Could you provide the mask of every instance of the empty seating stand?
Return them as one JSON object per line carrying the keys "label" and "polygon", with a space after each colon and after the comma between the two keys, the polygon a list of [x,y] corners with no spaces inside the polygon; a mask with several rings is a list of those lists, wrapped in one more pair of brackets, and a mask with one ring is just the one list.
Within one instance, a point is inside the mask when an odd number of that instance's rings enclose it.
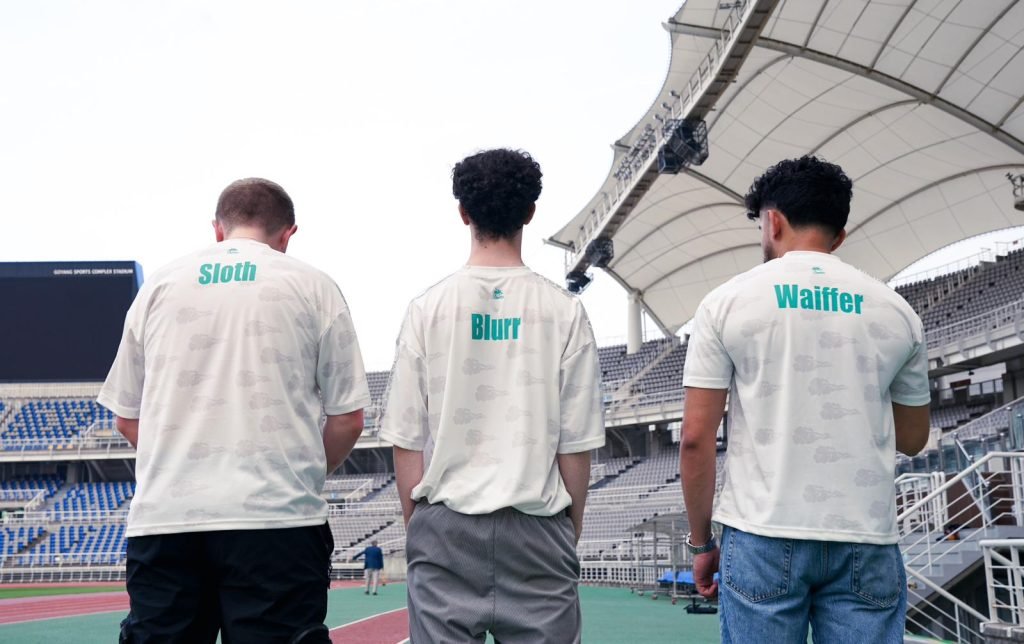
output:
{"label": "empty seating stand", "polygon": [[0,446],[4,449],[46,449],[67,447],[74,438],[78,436],[96,422],[102,420],[113,422],[113,414],[92,400],[70,399],[32,399],[24,402],[18,410],[12,414],[0,436]]}

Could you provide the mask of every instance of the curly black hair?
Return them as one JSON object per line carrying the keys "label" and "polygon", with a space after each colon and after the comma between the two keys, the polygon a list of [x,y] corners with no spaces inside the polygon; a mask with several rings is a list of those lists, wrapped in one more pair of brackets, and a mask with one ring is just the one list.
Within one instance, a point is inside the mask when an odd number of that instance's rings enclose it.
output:
{"label": "curly black hair", "polygon": [[817,226],[837,234],[845,228],[849,217],[853,183],[840,167],[813,156],[804,156],[797,159],[790,159],[779,162],[755,180],[745,198],[749,219],[758,220],[762,208],[773,208],[782,212],[792,227],[799,228]]}
{"label": "curly black hair", "polygon": [[542,189],[542,174],[539,164],[524,150],[494,149],[477,153],[458,162],[452,171],[453,193],[472,221],[479,237],[485,239],[513,238],[524,225]]}

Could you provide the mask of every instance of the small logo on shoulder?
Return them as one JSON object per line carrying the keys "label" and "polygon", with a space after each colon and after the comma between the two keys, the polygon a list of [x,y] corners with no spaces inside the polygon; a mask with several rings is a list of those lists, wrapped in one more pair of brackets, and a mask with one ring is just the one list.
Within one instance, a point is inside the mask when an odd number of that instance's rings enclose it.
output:
{"label": "small logo on shoulder", "polygon": [[492,298],[495,300],[500,300],[504,299],[504,294],[502,290],[497,288],[496,287],[493,291]]}
{"label": "small logo on shoulder", "polygon": [[240,251],[236,248],[231,248],[227,250],[228,254],[238,254],[239,252]]}
{"label": "small logo on shoulder", "polygon": [[812,266],[812,272],[819,275],[825,274],[825,272],[822,268],[818,266],[814,266],[813,268]]}

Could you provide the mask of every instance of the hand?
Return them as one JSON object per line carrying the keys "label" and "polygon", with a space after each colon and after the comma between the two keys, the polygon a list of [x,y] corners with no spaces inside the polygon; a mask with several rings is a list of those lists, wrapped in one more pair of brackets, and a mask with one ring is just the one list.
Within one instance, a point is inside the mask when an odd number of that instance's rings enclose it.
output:
{"label": "hand", "polygon": [[699,594],[707,599],[712,599],[718,595],[718,582],[714,581],[714,574],[719,571],[719,561],[720,549],[716,548],[715,550],[705,553],[695,555],[693,559],[693,572],[695,585]]}

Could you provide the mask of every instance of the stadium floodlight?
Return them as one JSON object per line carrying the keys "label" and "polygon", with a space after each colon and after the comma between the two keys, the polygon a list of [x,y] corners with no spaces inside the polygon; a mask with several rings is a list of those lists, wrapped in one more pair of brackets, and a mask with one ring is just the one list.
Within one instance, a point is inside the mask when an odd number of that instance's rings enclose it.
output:
{"label": "stadium floodlight", "polygon": [[600,268],[606,268],[614,257],[614,248],[613,241],[609,238],[597,238],[590,242],[586,249],[585,256],[591,265]]}
{"label": "stadium floodlight", "polygon": [[677,174],[684,168],[691,165],[701,165],[709,156],[706,124],[703,120],[695,119],[670,120],[666,125],[666,130],[671,132],[665,144],[658,152],[658,171],[663,174]]}
{"label": "stadium floodlight", "polygon": [[592,281],[592,277],[588,274],[582,271],[571,271],[566,277],[567,289],[574,294],[579,294],[583,292]]}
{"label": "stadium floodlight", "polygon": [[1014,204],[1015,210],[1024,211],[1024,174],[1013,175],[1012,173],[1007,173],[1006,176],[1013,186]]}

